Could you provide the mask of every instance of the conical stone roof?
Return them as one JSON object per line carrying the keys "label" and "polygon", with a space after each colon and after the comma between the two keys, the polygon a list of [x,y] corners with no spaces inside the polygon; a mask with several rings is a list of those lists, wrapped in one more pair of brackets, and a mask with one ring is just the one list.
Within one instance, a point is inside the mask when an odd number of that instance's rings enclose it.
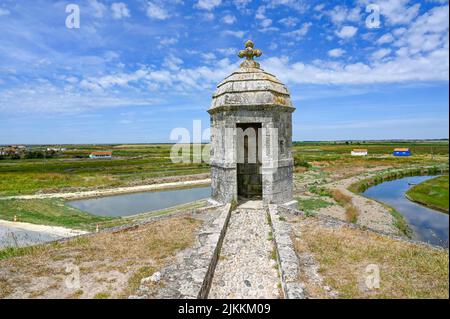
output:
{"label": "conical stone roof", "polygon": [[224,109],[247,108],[254,109],[263,108],[286,108],[294,110],[290,97],[290,94],[286,86],[273,75],[261,69],[259,63],[253,60],[253,56],[261,56],[261,51],[257,49],[253,49],[253,42],[247,40],[246,45],[246,49],[239,52],[239,57],[246,57],[247,59],[241,63],[240,68],[224,79],[217,87],[212,99],[212,104],[209,110],[210,113]]}

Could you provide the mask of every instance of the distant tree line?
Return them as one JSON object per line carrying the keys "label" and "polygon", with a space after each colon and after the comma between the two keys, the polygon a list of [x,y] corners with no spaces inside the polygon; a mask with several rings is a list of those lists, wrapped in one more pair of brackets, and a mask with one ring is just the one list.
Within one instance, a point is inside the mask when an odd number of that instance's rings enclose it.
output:
{"label": "distant tree line", "polygon": [[7,159],[15,160],[24,159],[38,159],[51,158],[55,157],[56,153],[55,151],[35,150],[26,150],[26,151],[0,155],[0,160]]}

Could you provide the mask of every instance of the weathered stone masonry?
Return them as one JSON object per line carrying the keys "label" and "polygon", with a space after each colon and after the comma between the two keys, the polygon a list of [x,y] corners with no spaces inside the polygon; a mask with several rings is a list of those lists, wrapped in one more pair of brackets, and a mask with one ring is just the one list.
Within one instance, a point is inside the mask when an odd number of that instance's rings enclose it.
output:
{"label": "weathered stone masonry", "polygon": [[[252,41],[247,41],[245,50],[240,51],[240,56],[248,58],[241,64],[239,69],[223,80],[218,86],[213,96],[212,105],[208,111],[211,117],[211,175],[212,197],[216,200],[223,203],[230,202],[242,194],[252,196],[260,190],[262,199],[265,204],[271,203],[282,204],[292,202],[293,176],[293,160],[291,152],[292,136],[292,113],[295,109],[292,104],[288,90],[275,76],[262,70],[259,64],[253,60],[253,56],[261,56],[261,51],[254,49]],[[243,146],[244,141],[236,128],[240,126],[251,126],[262,127],[258,132],[257,151],[261,153],[255,167],[239,161],[242,157],[240,153],[243,147],[250,153],[253,149]]]}

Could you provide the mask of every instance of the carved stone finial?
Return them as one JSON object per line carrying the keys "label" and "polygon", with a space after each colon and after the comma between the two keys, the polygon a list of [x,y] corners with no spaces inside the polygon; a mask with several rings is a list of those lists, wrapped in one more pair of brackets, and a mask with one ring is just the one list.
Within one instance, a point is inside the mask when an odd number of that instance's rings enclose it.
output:
{"label": "carved stone finial", "polygon": [[242,62],[240,66],[243,67],[250,67],[259,68],[260,64],[253,60],[254,57],[259,57],[262,55],[262,51],[259,49],[254,49],[254,43],[250,40],[248,40],[245,44],[245,49],[239,51],[238,56],[241,58],[246,58],[246,60]]}

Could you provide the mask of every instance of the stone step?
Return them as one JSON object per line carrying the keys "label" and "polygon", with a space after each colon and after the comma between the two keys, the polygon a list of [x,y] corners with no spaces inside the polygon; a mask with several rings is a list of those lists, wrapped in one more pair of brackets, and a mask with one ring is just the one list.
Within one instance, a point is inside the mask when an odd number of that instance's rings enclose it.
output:
{"label": "stone step", "polygon": [[[260,200],[248,200],[244,202],[237,206],[237,209],[247,209],[262,210],[263,208],[263,202]],[[264,213],[263,211],[262,213]]]}

